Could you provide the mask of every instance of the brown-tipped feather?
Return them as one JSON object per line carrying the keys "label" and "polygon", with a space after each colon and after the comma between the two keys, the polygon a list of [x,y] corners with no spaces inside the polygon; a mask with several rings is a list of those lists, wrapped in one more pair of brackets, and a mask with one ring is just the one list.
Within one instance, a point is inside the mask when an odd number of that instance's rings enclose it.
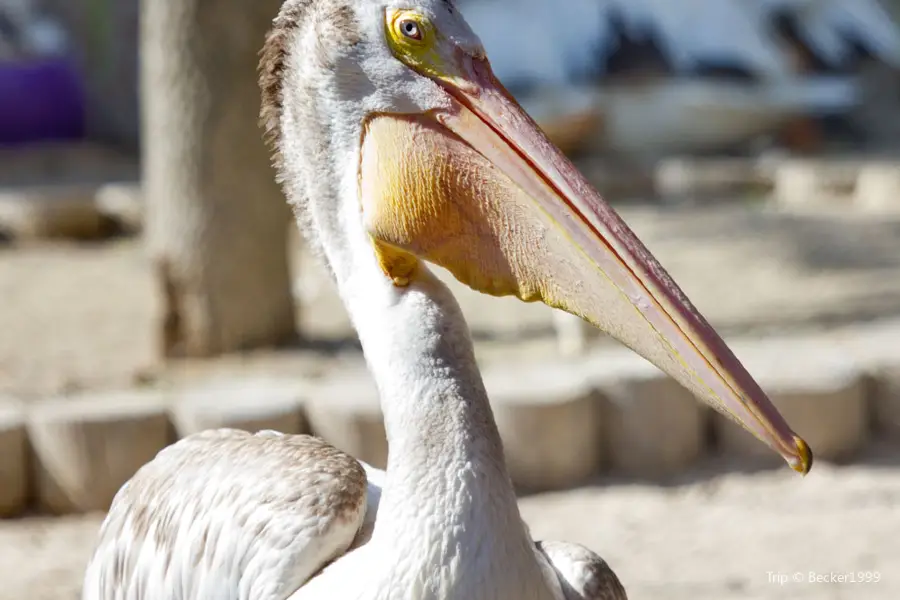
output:
{"label": "brown-tipped feather", "polygon": [[291,35],[305,19],[315,0],[290,0],[283,5],[279,14],[274,20],[260,53],[259,69],[259,84],[261,92],[260,125],[263,129],[265,140],[272,150],[274,162],[277,168],[281,160],[280,153],[280,124],[283,105],[283,76],[287,59],[289,42]]}

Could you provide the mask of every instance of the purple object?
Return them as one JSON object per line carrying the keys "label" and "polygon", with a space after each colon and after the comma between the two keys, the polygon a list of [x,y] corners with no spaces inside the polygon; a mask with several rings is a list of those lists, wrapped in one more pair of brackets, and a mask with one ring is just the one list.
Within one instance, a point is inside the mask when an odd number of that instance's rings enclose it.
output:
{"label": "purple object", "polygon": [[13,62],[0,62],[0,145],[14,145],[45,141],[80,139],[85,135],[85,102],[82,82],[77,70],[67,59],[52,58]]}

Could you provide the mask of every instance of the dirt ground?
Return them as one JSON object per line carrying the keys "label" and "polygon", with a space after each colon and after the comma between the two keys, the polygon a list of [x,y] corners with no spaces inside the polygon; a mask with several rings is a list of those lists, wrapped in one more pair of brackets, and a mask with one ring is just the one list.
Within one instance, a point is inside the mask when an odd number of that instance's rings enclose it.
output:
{"label": "dirt ground", "polygon": [[[863,218],[849,214],[789,214],[725,203],[719,206],[682,207],[664,210],[625,206],[620,213],[676,279],[695,304],[723,334],[756,334],[806,328],[829,328],[857,320],[900,316],[900,217],[882,216]],[[155,357],[155,324],[159,309],[149,264],[138,241],[127,239],[96,244],[61,243],[0,247],[0,391],[27,399],[70,391],[128,386],[154,376],[201,375],[214,371],[264,370],[306,374],[327,368],[332,358],[312,349],[294,348],[277,352],[258,352],[161,371]],[[452,280],[451,284],[473,331],[482,361],[553,351],[551,311],[542,305],[481,296]],[[294,252],[301,329],[311,338],[334,342],[354,337],[349,320],[323,268],[295,245]]]}
{"label": "dirt ground", "polygon": [[[523,498],[522,512],[537,539],[564,539],[584,543],[602,554],[621,578],[632,600],[893,600],[900,597],[900,510],[900,470],[897,466],[899,449],[894,447],[872,457],[865,466],[841,467],[820,464],[804,479],[786,469],[748,474],[725,474],[673,486],[614,484]],[[76,600],[101,515],[66,518],[35,518],[0,523],[0,600]]]}
{"label": "dirt ground", "polygon": [[[785,469],[755,473],[706,473],[678,485],[642,485],[612,481],[603,486],[523,498],[522,509],[537,538],[559,538],[582,542],[601,552],[617,571],[634,599],[735,600],[882,600],[900,598],[900,447],[882,449],[861,464],[842,467],[819,464],[805,480]],[[725,332],[833,326],[850,320],[900,315],[900,219],[859,219],[821,215],[781,215],[707,207],[662,216],[636,209],[622,213],[675,276],[700,309]],[[234,357],[162,371],[155,357],[153,324],[157,308],[152,282],[140,245],[131,239],[92,245],[52,244],[0,247],[0,391],[31,401],[66,391],[130,386],[163,377],[200,376],[212,371],[317,372],[342,358],[302,348]],[[101,515],[67,518],[32,518],[0,522],[0,600],[74,600]],[[478,341],[479,354],[490,359],[552,349],[549,314],[543,307],[479,297],[454,285]],[[337,340],[350,336],[349,325],[322,273],[298,253],[303,303],[300,313],[304,329],[312,337]],[[877,583],[808,582],[810,572],[819,577],[880,578]]]}

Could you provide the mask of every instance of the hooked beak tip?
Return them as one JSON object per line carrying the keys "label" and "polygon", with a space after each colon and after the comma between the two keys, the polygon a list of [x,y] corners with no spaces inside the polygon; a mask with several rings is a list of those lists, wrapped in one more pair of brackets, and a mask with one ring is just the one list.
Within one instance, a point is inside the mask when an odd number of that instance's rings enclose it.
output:
{"label": "hooked beak tip", "polygon": [[795,435],[794,437],[794,441],[797,451],[798,460],[792,461],[790,464],[791,468],[804,476],[808,474],[812,467],[814,458],[811,450],[808,444],[801,438]]}

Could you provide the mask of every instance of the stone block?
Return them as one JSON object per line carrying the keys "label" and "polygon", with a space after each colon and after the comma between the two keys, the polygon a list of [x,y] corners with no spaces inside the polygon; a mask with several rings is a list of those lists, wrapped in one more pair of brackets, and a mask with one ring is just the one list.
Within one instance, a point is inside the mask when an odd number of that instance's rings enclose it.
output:
{"label": "stone block", "polygon": [[862,163],[852,160],[835,162],[831,161],[792,160],[782,163],[774,172],[774,193],[777,203],[786,207],[807,207],[848,203],[854,193],[860,168]]}
{"label": "stone block", "polygon": [[876,431],[895,441],[900,441],[900,364],[890,367],[879,368],[873,375],[870,390],[870,406],[872,413],[873,424]]}
{"label": "stone block", "polygon": [[755,161],[744,159],[706,159],[672,158],[661,161],[654,171],[654,186],[658,195],[669,198],[689,198],[744,194],[748,192],[759,192],[770,191],[772,183],[761,175]]}
{"label": "stone block", "polygon": [[313,383],[306,400],[306,413],[312,433],[322,438],[345,452],[378,468],[384,469],[387,465],[388,447],[378,391],[369,372],[363,369],[339,369],[325,379]]}
{"label": "stone block", "polygon": [[14,516],[25,510],[28,501],[29,487],[27,452],[27,438],[23,408],[11,400],[0,397],[0,518]]}
{"label": "stone block", "polygon": [[55,186],[10,188],[0,191],[0,230],[17,239],[69,238],[78,239],[91,239],[101,237],[108,232],[108,223],[98,210],[94,202],[95,188],[91,186],[59,185]]}
{"label": "stone block", "polygon": [[695,463],[706,451],[706,434],[709,412],[691,393],[675,381],[645,361],[645,366],[607,370],[594,381],[608,401],[609,409],[607,442],[611,465],[614,470],[629,476],[644,478],[667,477],[681,472]]}
{"label": "stone block", "polygon": [[[900,317],[878,319],[870,322],[860,322],[844,330],[837,340],[845,362],[848,357],[867,370],[872,372],[882,369],[889,369],[900,366],[900,347],[897,343],[900,338]],[[833,341],[830,345],[835,345]]]}
{"label": "stone block", "polygon": [[878,212],[887,212],[900,213],[900,164],[872,164],[864,167],[860,172],[854,199],[856,206],[865,211]]}
{"label": "stone block", "polygon": [[132,234],[140,232],[143,226],[144,210],[140,183],[111,183],[101,186],[95,193],[95,204],[99,213],[114,223],[121,231]]}
{"label": "stone block", "polygon": [[[745,361],[746,365],[794,431],[809,444],[817,460],[844,461],[853,457],[867,441],[869,418],[863,373],[851,362],[842,363],[825,348],[819,355],[810,347],[805,355],[793,352],[788,344],[767,358],[768,366],[763,366],[757,361]],[[721,447],[728,453],[774,464],[780,461],[780,457],[751,435],[724,417],[717,416],[715,423],[716,436]]]}
{"label": "stone block", "polygon": [[815,203],[819,192],[819,184],[817,175],[814,169],[810,168],[806,165],[784,164],[774,172],[774,195],[777,202],[785,206],[801,206]]}
{"label": "stone block", "polygon": [[173,422],[179,436],[184,437],[207,429],[228,428],[240,429],[253,433],[263,430],[272,430],[289,434],[308,433],[308,428],[303,413],[302,400],[306,384],[302,381],[286,379],[242,379],[212,381],[202,387],[185,389],[170,393],[168,397]]}
{"label": "stone block", "polygon": [[34,454],[33,463],[38,504],[42,509],[55,514],[106,510],[119,489],[143,465],[151,460],[171,441],[171,428],[165,404],[157,393],[123,392],[56,399],[39,404],[31,409],[27,417],[27,427]]}
{"label": "stone block", "polygon": [[566,357],[573,357],[585,354],[590,338],[595,337],[598,330],[580,317],[561,310],[552,310],[552,322],[557,341],[557,349],[560,355]]}
{"label": "stone block", "polygon": [[600,472],[604,462],[602,439],[603,400],[592,388],[583,363],[544,363],[529,365],[513,364],[492,366],[484,371],[484,379],[504,448],[507,465],[513,482],[521,489],[531,491],[563,489],[582,484],[590,477]]}

